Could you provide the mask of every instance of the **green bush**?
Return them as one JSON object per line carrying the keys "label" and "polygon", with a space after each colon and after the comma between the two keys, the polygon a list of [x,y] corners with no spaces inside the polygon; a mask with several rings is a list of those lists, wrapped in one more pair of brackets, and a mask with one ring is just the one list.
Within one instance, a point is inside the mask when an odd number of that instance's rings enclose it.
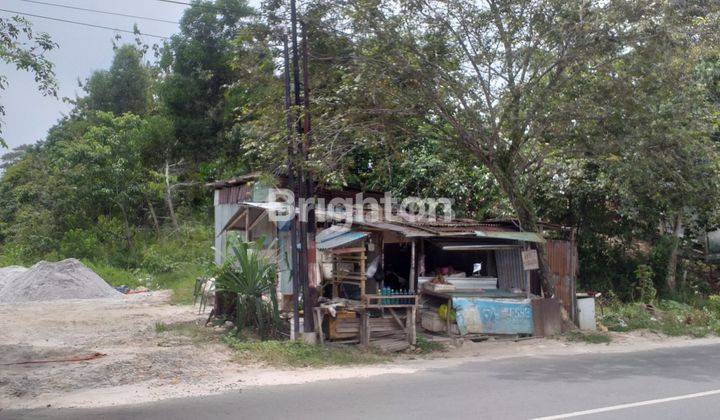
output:
{"label": "green bush", "polygon": [[[228,293],[237,296],[236,313],[236,319],[237,335],[241,334],[243,327],[250,327],[256,330],[263,340],[272,335],[276,335],[280,327],[279,312],[276,291],[276,265],[264,253],[266,243],[263,239],[256,242],[248,242],[240,241],[229,246],[232,252],[227,258],[225,263],[215,271],[216,290]],[[268,248],[272,247],[271,243]]]}
{"label": "green bush", "polygon": [[157,274],[170,272],[178,270],[182,266],[181,262],[177,260],[177,256],[172,254],[164,253],[159,244],[152,244],[143,252],[142,263],[142,268],[149,272]]}
{"label": "green bush", "polygon": [[636,284],[636,295],[638,300],[645,303],[653,303],[658,294],[653,281],[654,273],[651,267],[642,263],[636,268],[635,273],[637,281]]}
{"label": "green bush", "polygon": [[65,258],[75,258],[79,259],[90,258],[96,258],[100,256],[102,248],[96,234],[92,230],[76,229],[72,229],[67,231],[60,243],[60,254]]}

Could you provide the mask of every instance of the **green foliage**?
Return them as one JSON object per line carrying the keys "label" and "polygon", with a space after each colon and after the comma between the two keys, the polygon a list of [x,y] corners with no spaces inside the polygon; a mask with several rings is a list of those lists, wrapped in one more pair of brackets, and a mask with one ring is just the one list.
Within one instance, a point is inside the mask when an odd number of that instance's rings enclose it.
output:
{"label": "green foliage", "polygon": [[417,341],[416,345],[422,354],[428,354],[446,350],[445,346],[441,343],[435,341],[427,340],[423,335],[417,335]]}
{"label": "green foliage", "polygon": [[72,229],[66,232],[61,242],[59,251],[62,256],[68,258],[73,258],[84,259],[82,258],[92,259],[100,256],[101,246],[98,238],[93,230],[77,229]]}
{"label": "green foliage", "polygon": [[612,341],[612,337],[608,334],[600,332],[575,330],[567,333],[566,336],[569,341],[583,342],[591,344],[608,344]]}
{"label": "green foliage", "polygon": [[178,259],[178,255],[162,252],[160,244],[153,244],[146,248],[143,254],[141,265],[145,269],[154,274],[159,274],[171,272],[176,270],[183,264]]}
{"label": "green foliage", "polygon": [[148,280],[148,276],[137,269],[123,268],[108,264],[109,263],[95,261],[84,259],[83,263],[89,267],[108,283],[113,286],[119,286],[124,285],[132,288],[136,288],[141,286],[146,287],[152,286]]}
{"label": "green foliage", "polygon": [[[674,2],[618,2],[496,1],[491,8],[482,2],[382,0],[378,2],[309,2],[302,9],[310,50],[312,134],[307,158],[294,160],[323,185],[342,187],[350,184],[407,195],[449,197],[459,215],[478,218],[513,217],[531,231],[541,219],[576,228],[580,259],[580,288],[613,292],[624,301],[654,302],[668,297],[700,308],[706,295],[720,291],[719,270],[700,261],[696,238],[720,224],[718,132],[719,77],[718,7],[711,2],[695,5],[691,13]],[[158,52],[157,63],[146,61],[147,46],[117,46],[111,67],[91,74],[73,110],[52,128],[42,143],[14,150],[0,159],[0,264],[32,264],[40,259],[81,257],[113,283],[173,288],[177,301],[189,301],[195,277],[206,274],[213,234],[206,215],[212,199],[202,182],[255,170],[284,174],[289,157],[277,23],[286,19],[284,4],[271,0],[260,15],[243,0],[193,2],[183,16],[179,30]],[[29,22],[17,17],[0,19],[0,60],[35,74],[42,92],[53,96],[55,87],[46,53],[56,47],[46,34],[31,33]],[[272,293],[249,292],[244,313],[264,314],[245,324],[272,323]],[[626,323],[653,326],[653,316],[629,306]],[[666,290],[665,278],[676,270],[679,290]],[[674,235],[670,225],[677,216],[683,221],[684,236]],[[676,269],[668,263],[675,248],[681,258]],[[293,109],[290,118],[303,118],[303,110]],[[671,330],[683,324],[661,320]]]}
{"label": "green foliage", "polygon": [[636,269],[635,273],[637,281],[636,288],[637,297],[640,302],[648,303],[653,303],[657,295],[657,291],[654,285],[653,280],[654,272],[653,274],[652,268],[646,265],[639,265]]}
{"label": "green foliage", "polygon": [[[215,276],[216,280],[216,290],[233,294],[237,296],[236,307],[235,306],[237,334],[241,334],[243,328],[249,326],[255,329],[263,340],[276,333],[280,327],[279,311],[276,290],[277,279],[276,266],[266,255],[265,240],[254,242],[239,241],[230,245],[232,252],[223,265],[217,269]],[[271,249],[274,244],[267,244],[267,249]]]}
{"label": "green foliage", "polygon": [[78,101],[78,105],[84,109],[98,111],[109,112],[119,115],[130,113],[137,115],[144,115],[148,110],[151,100],[150,96],[151,72],[143,63],[143,52],[133,45],[123,45],[117,49],[110,69],[97,71],[93,73],[84,86],[87,96]]}
{"label": "green foliage", "polygon": [[168,325],[161,321],[157,321],[156,323],[155,321],[154,328],[155,332],[159,334],[164,332],[168,330]]}
{"label": "green foliage", "polygon": [[720,334],[720,312],[712,305],[703,304],[698,306],[693,306],[670,300],[661,300],[656,307],[638,303],[627,304],[615,303],[604,310],[605,314],[600,317],[600,323],[612,331],[624,332],[635,330],[648,330],[672,336],[686,335],[696,337],[703,337],[709,334]]}
{"label": "green foliage", "polygon": [[389,361],[388,357],[349,346],[337,347],[312,345],[297,341],[278,341],[274,340],[264,341],[243,341],[233,336],[225,336],[224,340],[236,353],[236,360],[245,363],[264,363],[272,366],[289,367],[319,367],[339,365],[357,365],[379,363]]}

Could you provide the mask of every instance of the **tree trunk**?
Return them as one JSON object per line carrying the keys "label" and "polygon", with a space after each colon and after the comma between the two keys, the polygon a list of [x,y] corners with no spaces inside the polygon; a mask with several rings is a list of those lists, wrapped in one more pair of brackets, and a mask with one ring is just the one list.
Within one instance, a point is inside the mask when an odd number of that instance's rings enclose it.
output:
{"label": "tree trunk", "polygon": [[157,237],[159,238],[161,235],[160,228],[156,213],[153,205],[151,200],[147,198],[146,199],[153,224],[154,229]]}
{"label": "tree trunk", "polygon": [[166,160],[165,169],[165,182],[166,188],[165,195],[165,199],[172,225],[175,230],[178,230],[179,228],[178,222],[175,214],[173,201],[172,198],[172,189],[170,183],[169,164]]}
{"label": "tree trunk", "polygon": [[680,211],[678,211],[675,216],[673,223],[673,227],[672,242],[667,266],[666,283],[667,289],[672,292],[676,291],[676,275],[678,258],[678,254],[680,238],[680,234],[682,230],[682,215]]}
{"label": "tree trunk", "polygon": [[[521,229],[528,232],[534,232],[541,236],[543,235],[539,225],[539,220],[534,208],[527,198],[525,194],[517,183],[513,181],[511,176],[505,173],[502,169],[489,164],[486,161],[486,165],[496,177],[499,187],[507,196],[517,216]],[[550,271],[547,255],[547,249],[545,243],[537,243],[536,247],[538,255],[539,267],[539,276],[543,293],[545,297],[553,297],[555,294],[555,282]]]}

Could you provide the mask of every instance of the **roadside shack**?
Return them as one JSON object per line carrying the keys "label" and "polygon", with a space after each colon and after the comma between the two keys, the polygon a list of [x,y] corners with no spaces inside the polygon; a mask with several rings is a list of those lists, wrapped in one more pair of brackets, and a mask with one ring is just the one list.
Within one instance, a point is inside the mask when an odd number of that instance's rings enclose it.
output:
{"label": "roadside shack", "polygon": [[[320,208],[316,209],[315,234],[310,242],[308,275],[311,287],[316,291],[313,313],[304,316],[313,316],[318,339],[374,345],[389,351],[400,350],[415,343],[418,326],[431,333],[461,336],[501,334],[522,335],[544,335],[558,326],[545,328],[548,317],[559,319],[560,304],[572,320],[574,309],[574,275],[576,267],[572,241],[547,239],[535,233],[521,231],[512,220],[477,221],[466,219],[407,221],[394,217],[395,210],[369,216],[361,206],[361,210],[329,211]],[[237,235],[246,240],[252,240],[265,236],[277,239],[275,249],[268,250],[279,264],[278,292],[287,311],[292,300],[292,284],[289,261],[292,250],[288,222],[273,222],[268,215],[278,210],[279,203],[267,201],[269,187],[262,184],[257,176],[211,184],[215,189],[216,217],[216,260],[222,262],[228,235]],[[538,276],[523,268],[523,253],[531,251],[539,244],[545,244],[550,255],[551,272],[559,274],[557,300],[542,299]],[[331,191],[317,188],[316,192],[319,197],[352,197],[358,191],[350,189]],[[369,197],[380,193],[364,193]]]}

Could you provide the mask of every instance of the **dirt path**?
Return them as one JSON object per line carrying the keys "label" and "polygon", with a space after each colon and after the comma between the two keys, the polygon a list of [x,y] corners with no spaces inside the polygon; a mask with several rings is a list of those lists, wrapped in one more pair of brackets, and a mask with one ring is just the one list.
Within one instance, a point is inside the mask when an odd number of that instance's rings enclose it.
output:
{"label": "dirt path", "polygon": [[[400,356],[395,362],[374,366],[284,370],[258,366],[245,366],[231,361],[232,354],[225,346],[211,339],[221,333],[210,328],[193,328],[193,322],[203,323],[206,315],[198,316],[192,307],[169,305],[167,292],[155,292],[150,294],[125,296],[122,300],[87,300],[39,302],[0,306],[0,408],[73,407],[109,406],[153,401],[162,399],[213,394],[231,390],[259,386],[302,383],[332,379],[369,377],[386,374],[409,374],[423,370],[459,365],[470,359],[496,359],[521,356],[567,355],[600,352],[626,352],[668,347],[720,343],[718,338],[698,339],[670,338],[648,333],[615,335],[612,344],[569,343],[563,340],[542,339],[517,342],[502,342],[466,343],[461,347],[438,355],[430,359],[409,355]],[[98,352],[107,356],[83,361],[31,364],[13,364],[19,362],[76,358]],[[175,330],[162,332],[165,325],[188,326],[184,331]]]}

